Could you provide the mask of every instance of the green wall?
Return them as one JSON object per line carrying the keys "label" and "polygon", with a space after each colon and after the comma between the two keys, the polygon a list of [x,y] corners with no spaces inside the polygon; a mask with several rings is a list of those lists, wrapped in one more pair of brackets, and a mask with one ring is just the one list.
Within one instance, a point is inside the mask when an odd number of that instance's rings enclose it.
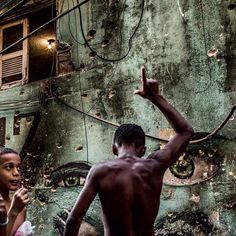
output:
{"label": "green wall", "polygon": [[[158,78],[161,92],[191,123],[194,129],[201,137],[217,128],[226,117],[236,101],[236,84],[234,79],[236,62],[235,26],[236,9],[228,10],[229,1],[217,0],[167,0],[163,1],[146,0],[141,23],[131,42],[130,38],[138,24],[141,13],[142,1],[133,0],[119,1],[101,1],[93,0],[81,7],[83,28],[85,35],[91,30],[96,30],[95,38],[88,42],[100,57],[112,60],[123,57],[131,46],[129,54],[122,60],[115,62],[95,58],[91,59],[89,55],[90,51],[84,43],[81,31],[78,9],[57,21],[57,35],[60,42],[71,44],[72,63],[74,67],[74,72],[60,76],[0,91],[0,117],[7,117],[6,145],[21,151],[34,119],[28,120],[22,118],[20,122],[20,135],[12,135],[14,111],[21,113],[41,112],[42,115],[35,134],[31,139],[24,155],[23,174],[26,178],[26,182],[31,188],[31,200],[28,210],[28,216],[36,227],[36,235],[57,235],[53,227],[53,217],[72,206],[81,188],[77,187],[60,187],[55,190],[49,186],[46,174],[67,163],[84,161],[92,164],[113,158],[111,147],[115,126],[80,113],[70,108],[51,95],[52,90],[64,102],[80,110],[116,124],[129,123],[136,123],[142,126],[147,134],[158,137],[171,127],[161,113],[151,104],[142,98],[133,96],[133,91],[139,87],[139,70],[141,65],[145,65],[149,76]],[[233,115],[228,123],[221,129],[218,136],[212,140],[193,146],[195,154],[202,150],[217,150],[217,154],[212,156],[219,161],[210,161],[219,168],[214,177],[207,180],[174,186],[167,183],[164,184],[159,215],[156,221],[159,235],[176,235],[176,230],[186,235],[190,230],[195,235],[236,235],[235,188],[236,183],[235,150],[236,127]],[[101,213],[98,198],[91,206],[86,219],[102,236]],[[58,11],[63,12],[75,5],[75,0],[58,1]],[[147,155],[160,146],[160,141],[147,137]],[[216,57],[209,57],[206,52],[215,47],[218,51]],[[105,47],[100,46],[104,40],[109,40],[109,45]],[[191,220],[198,223],[190,225]]]}

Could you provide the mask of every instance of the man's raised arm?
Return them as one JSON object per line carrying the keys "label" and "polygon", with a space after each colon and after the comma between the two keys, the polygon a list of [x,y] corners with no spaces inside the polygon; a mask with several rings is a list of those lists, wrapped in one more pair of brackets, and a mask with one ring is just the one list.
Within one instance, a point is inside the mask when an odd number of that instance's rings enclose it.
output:
{"label": "man's raised arm", "polygon": [[176,161],[177,161],[179,157],[185,149],[193,133],[193,130],[191,126],[179,112],[170,104],[168,102],[164,97],[159,94],[158,82],[156,80],[148,79],[146,77],[145,70],[143,66],[141,69],[141,74],[142,86],[141,90],[135,91],[134,94],[137,94],[144,98],[149,100],[158,107],[160,111],[164,114],[167,119],[176,133],[174,137],[167,143],[163,149],[152,154],[151,158],[157,159],[159,161],[167,168]]}

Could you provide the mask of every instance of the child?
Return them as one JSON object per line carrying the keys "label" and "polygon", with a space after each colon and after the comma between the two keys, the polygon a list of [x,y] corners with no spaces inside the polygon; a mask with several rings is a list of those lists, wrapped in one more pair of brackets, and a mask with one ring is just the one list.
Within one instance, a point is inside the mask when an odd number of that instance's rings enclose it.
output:
{"label": "child", "polygon": [[[21,161],[20,157],[18,153],[12,149],[3,147],[0,147],[0,193],[2,196],[7,212],[8,221],[7,228],[7,236],[14,236],[17,230],[21,224],[25,221],[26,213],[26,205],[29,201],[28,193],[26,188],[21,187],[21,177],[19,169],[20,167]],[[16,191],[11,199],[9,195],[10,191]]]}

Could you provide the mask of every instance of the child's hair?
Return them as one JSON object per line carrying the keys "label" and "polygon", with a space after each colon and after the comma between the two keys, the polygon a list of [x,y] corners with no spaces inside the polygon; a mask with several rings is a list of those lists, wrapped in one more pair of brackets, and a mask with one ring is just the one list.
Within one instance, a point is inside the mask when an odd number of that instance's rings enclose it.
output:
{"label": "child's hair", "polygon": [[120,146],[123,144],[121,143],[130,144],[135,144],[136,147],[143,145],[145,145],[145,134],[142,128],[139,126],[135,124],[122,124],[115,132],[114,139],[114,143],[116,143]]}
{"label": "child's hair", "polygon": [[0,157],[2,155],[11,153],[18,154],[16,151],[10,148],[5,148],[7,147],[0,146]]}

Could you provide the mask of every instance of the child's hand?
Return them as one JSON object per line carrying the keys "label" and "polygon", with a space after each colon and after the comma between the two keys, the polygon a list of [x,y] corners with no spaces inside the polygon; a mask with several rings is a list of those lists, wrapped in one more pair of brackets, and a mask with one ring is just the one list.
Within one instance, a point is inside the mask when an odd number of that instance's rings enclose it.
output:
{"label": "child's hand", "polygon": [[2,197],[0,193],[0,223],[6,222],[7,218],[7,213],[5,205]]}
{"label": "child's hand", "polygon": [[15,192],[13,196],[11,205],[10,209],[16,214],[19,214],[25,207],[29,201],[28,192],[28,190],[27,189],[22,187],[23,188],[21,188]]}

